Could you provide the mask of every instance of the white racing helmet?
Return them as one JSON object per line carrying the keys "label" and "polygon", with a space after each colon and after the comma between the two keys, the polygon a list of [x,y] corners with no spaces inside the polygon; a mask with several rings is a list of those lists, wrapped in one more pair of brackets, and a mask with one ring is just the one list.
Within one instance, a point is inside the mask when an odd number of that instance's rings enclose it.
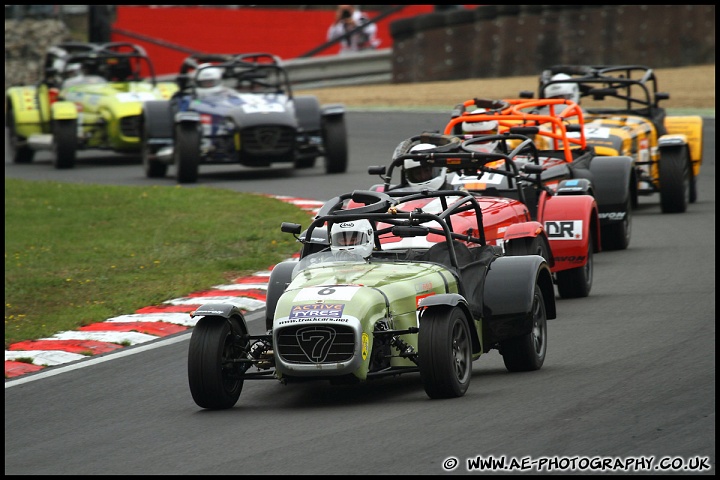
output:
{"label": "white racing helmet", "polygon": [[64,78],[73,78],[78,77],[82,75],[82,65],[78,63],[71,63],[66,66],[64,72]]}
{"label": "white racing helmet", "polygon": [[[447,167],[434,167],[430,165],[422,165],[421,162],[413,159],[404,159],[403,168],[407,182],[414,187],[424,188],[432,190],[438,190],[443,186],[446,180]],[[421,143],[412,147],[408,153],[413,153],[436,148],[435,144]]]}
{"label": "white racing helmet", "polygon": [[[464,134],[478,135],[483,134],[496,134],[498,131],[498,122],[495,120],[489,120],[487,121],[465,122],[462,123],[462,130]],[[470,114],[482,114],[488,112],[484,107],[471,111]]]}
{"label": "white racing helmet", "polygon": [[[465,134],[466,138],[470,138],[482,135],[493,135],[498,133],[499,122],[495,120],[486,120],[488,121],[465,122],[462,123],[463,134]],[[490,141],[471,144],[470,149],[483,152],[493,152],[500,141],[496,140],[494,141]],[[472,111],[470,114],[482,114],[487,112],[486,108],[481,108]]]}
{"label": "white racing helmet", "polygon": [[[200,69],[196,76],[196,87],[198,95],[202,96],[216,93],[222,90],[222,69],[215,67],[208,67]],[[202,64],[199,68],[204,67]]]}
{"label": "white racing helmet", "polygon": [[364,219],[349,221],[333,224],[331,231],[331,252],[340,252],[345,251],[354,253],[366,258],[370,256],[373,250],[374,244],[374,232],[372,226],[368,220]]}
{"label": "white racing helmet", "polygon": [[[547,86],[544,90],[544,94],[545,98],[556,99],[567,99],[579,104],[580,96],[579,87],[577,83],[554,83]],[[551,77],[552,82],[572,79],[568,74],[558,73]]]}

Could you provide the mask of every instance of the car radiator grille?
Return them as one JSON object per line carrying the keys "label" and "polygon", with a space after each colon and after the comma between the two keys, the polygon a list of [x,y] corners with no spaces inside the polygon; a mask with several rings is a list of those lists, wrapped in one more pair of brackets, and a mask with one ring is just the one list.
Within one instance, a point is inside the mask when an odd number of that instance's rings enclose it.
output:
{"label": "car radiator grille", "polygon": [[278,355],[287,363],[302,364],[332,364],[347,361],[353,357],[355,350],[355,331],[350,327],[342,325],[306,325],[285,327],[280,330],[274,347]]}
{"label": "car radiator grille", "polygon": [[241,140],[242,150],[246,153],[252,155],[287,155],[291,153],[294,148],[296,132],[293,128],[278,126],[260,126],[243,129],[241,135]]}
{"label": "car radiator grille", "polygon": [[124,117],[120,119],[120,129],[122,137],[128,137],[139,138],[140,134],[140,118],[139,114],[134,116]]}

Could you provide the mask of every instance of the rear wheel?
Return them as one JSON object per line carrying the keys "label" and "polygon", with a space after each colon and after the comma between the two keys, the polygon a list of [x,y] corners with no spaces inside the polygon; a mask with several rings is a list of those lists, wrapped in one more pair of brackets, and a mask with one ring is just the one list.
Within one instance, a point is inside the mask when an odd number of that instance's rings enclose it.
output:
{"label": "rear wheel", "polygon": [[234,333],[247,334],[242,330],[241,322],[234,318],[228,319],[217,317],[204,317],[195,325],[190,341],[188,355],[188,378],[191,395],[198,406],[208,409],[227,409],[233,407],[239,398],[244,384],[244,372],[239,369],[239,364],[234,361],[245,356],[249,343],[240,343],[240,337]]}
{"label": "rear wheel", "polygon": [[588,238],[588,245],[587,260],[584,266],[556,272],[556,282],[558,289],[558,293],[561,298],[579,298],[588,296],[592,287],[593,275],[593,240],[592,235]]}
{"label": "rear wheel", "polygon": [[12,107],[7,110],[6,125],[9,131],[9,141],[10,153],[13,159],[13,162],[18,164],[31,163],[34,157],[34,150],[29,147],[26,143],[26,138],[20,137],[17,133],[17,128],[15,116]]}
{"label": "rear wheel", "polygon": [[675,148],[662,151],[659,166],[659,176],[661,208],[663,213],[682,213],[686,211],[688,202],[690,201],[691,181],[691,171],[689,158],[687,149],[683,148]]}
{"label": "rear wheel", "polygon": [[325,165],[326,173],[330,174],[335,173],[344,173],[347,169],[348,159],[347,134],[344,119],[342,116],[331,117],[323,118],[323,138],[325,154]]}
{"label": "rear wheel", "polygon": [[534,295],[532,311],[532,327],[530,332],[522,336],[503,341],[499,344],[504,363],[508,371],[514,372],[539,370],[543,365],[547,349],[547,318],[544,301],[540,287],[536,285]]}
{"label": "rear wheel", "polygon": [[78,141],[77,136],[77,120],[55,120],[53,123],[53,140],[54,158],[53,162],[56,169],[66,169],[73,168],[75,165]]}
{"label": "rear wheel", "polygon": [[432,399],[459,397],[465,394],[470,383],[472,371],[472,344],[467,319],[462,309],[458,308],[436,308],[425,310],[420,317],[420,325],[418,337],[420,375],[427,395]]}
{"label": "rear wheel", "polygon": [[632,201],[629,196],[625,206],[625,215],[622,221],[607,225],[602,228],[601,232],[602,250],[624,250],[629,246],[631,235],[632,207]]}
{"label": "rear wheel", "polygon": [[197,181],[199,168],[201,136],[197,125],[193,123],[181,123],[176,126],[175,135],[174,156],[177,179],[178,183],[194,183]]}

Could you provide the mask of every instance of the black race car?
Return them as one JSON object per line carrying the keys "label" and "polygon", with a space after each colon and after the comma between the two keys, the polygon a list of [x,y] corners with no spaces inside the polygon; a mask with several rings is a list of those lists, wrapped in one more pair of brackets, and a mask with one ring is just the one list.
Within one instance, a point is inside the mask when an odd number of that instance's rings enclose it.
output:
{"label": "black race car", "polygon": [[294,95],[287,73],[278,57],[268,53],[248,53],[244,54],[225,54],[193,55],[183,60],[177,80],[179,91],[170,100],[146,102],[143,113],[143,164],[147,178],[165,177],[169,165],[174,165],[178,183],[193,183],[197,181],[200,164],[239,164],[250,167],[268,167],[277,163],[288,163],[297,168],[312,168],[318,157],[324,157],[326,174],[346,172],[348,158],[347,137],[344,119],[345,107],[340,104],[320,105],[316,97]]}

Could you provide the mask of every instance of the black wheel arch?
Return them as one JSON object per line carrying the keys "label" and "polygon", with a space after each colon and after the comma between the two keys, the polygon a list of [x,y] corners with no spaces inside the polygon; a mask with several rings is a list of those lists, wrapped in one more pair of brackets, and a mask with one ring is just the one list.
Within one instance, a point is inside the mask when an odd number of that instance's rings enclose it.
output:
{"label": "black wheel arch", "polygon": [[295,114],[299,127],[306,131],[319,131],[321,128],[321,110],[319,101],[315,96],[307,95],[302,96],[294,96],[293,101],[295,110]]}
{"label": "black wheel arch", "polygon": [[529,255],[525,256],[501,256],[493,262],[486,279],[484,289],[484,305],[483,338],[487,348],[501,340],[527,334],[532,327],[532,311],[536,285],[540,287],[545,303],[547,318],[552,319],[557,317],[554,286],[550,269],[546,261],[538,255]]}
{"label": "black wheel arch", "polygon": [[208,320],[212,319],[214,321],[226,321],[232,318],[236,318],[241,324],[245,331],[249,331],[246,319],[240,308],[233,304],[217,303],[202,304],[198,309],[191,313],[191,318],[202,317]]}
{"label": "black wheel arch", "polygon": [[148,101],[143,104],[142,120],[142,124],[141,128],[145,129],[148,138],[173,138],[173,118],[171,102],[167,100],[156,100],[154,101]]}
{"label": "black wheel arch", "polygon": [[634,162],[632,158],[628,156],[619,156],[615,157],[595,157],[589,166],[593,177],[593,184],[595,196],[600,212],[615,211],[619,208],[624,208],[628,201],[628,196],[632,194],[631,188],[634,168]]}
{"label": "black wheel arch", "polygon": [[273,325],[274,316],[278,300],[284,292],[291,280],[292,272],[297,264],[295,261],[286,261],[277,264],[272,270],[268,282],[266,297],[266,330],[271,330]]}

